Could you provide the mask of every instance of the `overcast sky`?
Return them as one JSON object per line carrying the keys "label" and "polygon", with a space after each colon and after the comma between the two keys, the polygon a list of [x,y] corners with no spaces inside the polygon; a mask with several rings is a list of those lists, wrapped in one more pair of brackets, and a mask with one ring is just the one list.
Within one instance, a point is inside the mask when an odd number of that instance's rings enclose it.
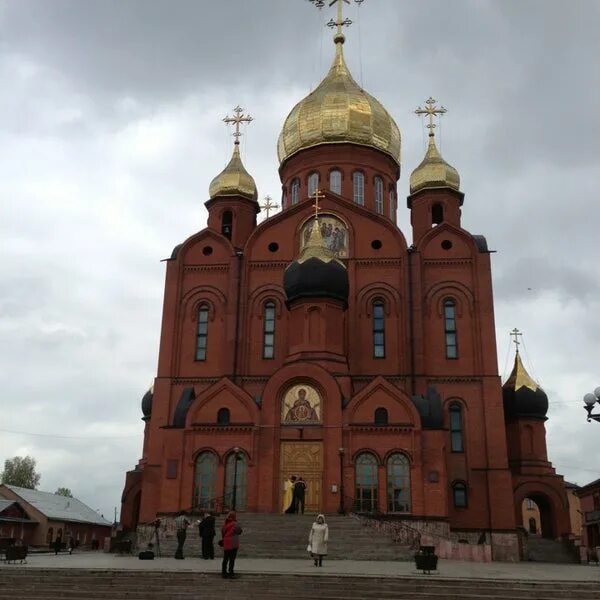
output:
{"label": "overcast sky", "polygon": [[[275,141],[286,115],[324,76],[333,57],[332,33],[322,25],[334,14],[328,9],[320,12],[305,0],[0,0],[0,378],[1,384],[0,459],[27,454],[37,457],[42,489],[52,491],[62,485],[109,518],[119,504],[125,473],[137,463],[142,447],[141,397],[155,376],[161,316],[165,258],[178,243],[205,226],[208,184],[229,159],[232,137],[221,120],[238,103],[255,118],[243,139],[243,157],[258,186],[260,197],[280,195]],[[425,142],[421,121],[411,112],[431,94],[449,109],[440,129],[443,156],[460,171],[464,193],[463,227],[486,236],[492,250],[499,366],[504,377],[510,372],[509,330],[518,326],[524,333],[524,362],[549,395],[548,448],[558,472],[580,485],[600,476],[597,457],[600,423],[586,423],[580,397],[600,384],[600,283],[598,263],[600,96],[600,3],[589,0],[366,0],[359,10],[354,3],[348,14],[355,23],[347,32],[346,57],[355,78],[391,112],[402,132],[402,170],[398,197],[407,196],[409,175],[423,157]],[[398,221],[410,241],[409,213],[401,200]]]}

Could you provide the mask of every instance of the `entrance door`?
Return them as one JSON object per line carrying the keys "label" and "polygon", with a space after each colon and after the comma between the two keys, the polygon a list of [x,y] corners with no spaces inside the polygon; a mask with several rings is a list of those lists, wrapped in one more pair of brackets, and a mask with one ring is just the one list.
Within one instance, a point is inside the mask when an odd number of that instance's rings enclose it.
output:
{"label": "entrance door", "polygon": [[322,442],[281,442],[280,479],[280,499],[277,507],[281,506],[282,497],[284,486],[284,481],[291,476],[302,477],[306,484],[305,508],[306,512],[319,512],[321,508],[323,467],[323,447]]}

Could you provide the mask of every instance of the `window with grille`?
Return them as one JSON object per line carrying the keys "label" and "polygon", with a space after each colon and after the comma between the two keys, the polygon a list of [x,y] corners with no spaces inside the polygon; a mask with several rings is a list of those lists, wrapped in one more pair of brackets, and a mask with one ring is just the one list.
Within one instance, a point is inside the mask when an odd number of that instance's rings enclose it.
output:
{"label": "window with grille", "polygon": [[384,304],[382,300],[375,300],[373,303],[373,358],[385,358],[385,317]]}
{"label": "window with grille", "polygon": [[292,181],[291,188],[291,204],[294,205],[298,203],[299,202],[300,192],[300,182],[297,178]]}
{"label": "window with grille", "polygon": [[334,170],[330,172],[329,179],[329,186],[331,191],[337,194],[341,194],[342,180],[342,173],[338,170]]}
{"label": "window with grille", "polygon": [[374,182],[375,204],[375,209],[378,214],[384,214],[384,203],[383,194],[384,190],[383,179],[380,177],[375,177]]}
{"label": "window with grille", "polygon": [[311,173],[308,178],[308,193],[309,197],[313,197],[315,193],[318,188],[319,182],[319,174],[317,173]]}
{"label": "window with grille", "polygon": [[445,336],[446,358],[451,359],[458,359],[457,331],[456,322],[456,304],[454,300],[450,299],[446,299],[444,302],[444,318]]}
{"label": "window with grille", "polygon": [[354,202],[359,205],[364,206],[364,183],[365,179],[363,173],[359,171],[355,171],[353,174],[353,192]]}
{"label": "window with grille", "polygon": [[275,355],[274,351],[275,333],[275,316],[276,309],[274,301],[269,301],[264,304],[263,323],[263,359],[273,359]]}
{"label": "window with grille", "polygon": [[198,322],[196,352],[196,360],[201,361],[206,360],[207,356],[208,323],[209,319],[209,309],[207,305],[204,304],[199,307],[197,318]]}
{"label": "window with grille", "polygon": [[454,404],[450,406],[449,412],[451,447],[451,452],[464,452],[463,439],[462,409],[462,408],[459,404]]}

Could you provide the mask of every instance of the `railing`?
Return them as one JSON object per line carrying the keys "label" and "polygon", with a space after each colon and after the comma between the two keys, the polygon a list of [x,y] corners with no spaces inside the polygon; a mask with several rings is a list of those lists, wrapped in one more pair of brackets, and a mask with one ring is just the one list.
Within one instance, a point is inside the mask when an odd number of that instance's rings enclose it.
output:
{"label": "railing", "polygon": [[400,520],[395,514],[391,516],[380,511],[377,507],[376,501],[372,500],[359,499],[347,496],[344,496],[340,512],[354,516],[362,521],[366,525],[382,530],[389,534],[394,542],[404,545],[416,550],[420,547],[422,532]]}

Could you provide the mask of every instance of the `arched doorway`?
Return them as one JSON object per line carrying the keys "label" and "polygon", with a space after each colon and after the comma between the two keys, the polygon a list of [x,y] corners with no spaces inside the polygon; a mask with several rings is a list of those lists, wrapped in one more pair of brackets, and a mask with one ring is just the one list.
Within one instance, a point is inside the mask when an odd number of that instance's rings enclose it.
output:
{"label": "arched doorway", "polygon": [[194,508],[207,508],[212,509],[216,501],[216,487],[217,469],[218,461],[217,456],[212,452],[206,451],[199,454],[195,463],[194,498]]}
{"label": "arched doorway", "polygon": [[[247,469],[248,465],[246,455],[242,452],[231,452],[226,459],[225,470],[225,506],[230,509],[234,508],[233,496],[235,490],[235,510],[240,511],[246,510],[247,502]],[[234,479],[236,484],[234,491]]]}

